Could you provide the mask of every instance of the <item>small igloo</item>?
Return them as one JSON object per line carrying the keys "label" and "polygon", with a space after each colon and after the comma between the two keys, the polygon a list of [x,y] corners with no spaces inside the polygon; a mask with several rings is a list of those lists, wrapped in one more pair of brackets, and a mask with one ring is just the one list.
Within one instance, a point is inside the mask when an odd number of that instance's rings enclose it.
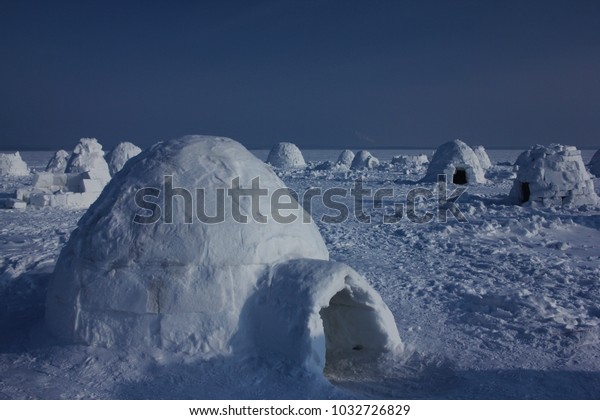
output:
{"label": "small igloo", "polygon": [[557,144],[553,144],[549,146],[537,145],[522,153],[517,159],[518,169],[510,194],[511,199],[520,204],[529,203],[547,206],[598,204],[598,198],[594,191],[594,183],[583,162],[580,151],[574,147]]}
{"label": "small igloo", "polygon": [[267,161],[269,164],[276,168],[285,169],[303,169],[307,166],[300,150],[295,144],[287,142],[280,142],[273,146],[268,156]]}
{"label": "small igloo", "polygon": [[100,181],[104,185],[108,183],[111,178],[109,168],[104,156],[104,152],[100,143],[94,138],[82,138],[75,148],[67,164],[65,173],[88,173],[90,178]]}
{"label": "small igloo", "polygon": [[350,150],[346,149],[340,153],[336,163],[339,166],[343,165],[349,168],[351,165],[355,156],[354,152]]}
{"label": "small igloo", "polygon": [[600,177],[600,148],[593,156],[590,161],[589,164],[589,172],[597,177]]}
{"label": "small igloo", "polygon": [[448,181],[458,185],[485,183],[485,173],[475,152],[466,144],[460,140],[456,140],[442,144],[435,152],[427,169],[426,176],[419,181],[422,182],[437,182],[439,175],[445,175]]}
{"label": "small igloo", "polygon": [[357,153],[352,161],[351,165],[351,169],[359,170],[362,169],[371,169],[379,166],[379,160],[375,157],[369,152],[365,150],[362,150]]}
{"label": "small igloo", "polygon": [[[51,333],[67,341],[91,345],[129,347],[148,346],[209,356],[257,353],[270,359],[278,356],[314,371],[322,371],[328,357],[362,354],[373,356],[403,347],[391,313],[374,289],[358,274],[345,264],[328,261],[328,251],[317,229],[300,205],[283,213],[296,218],[285,223],[274,220],[271,206],[273,194],[287,188],[274,172],[241,145],[231,139],[205,136],[188,136],[183,138],[159,143],[135,157],[120,171],[82,218],[59,257],[47,294],[46,323]],[[251,199],[234,199],[229,194],[251,186],[266,190],[253,207]],[[219,203],[223,203],[222,219],[218,220]],[[267,216],[261,223],[250,214]],[[233,215],[247,215],[246,224]],[[235,204],[239,212],[230,211]]]}
{"label": "small igloo", "polygon": [[484,171],[492,167],[493,165],[484,147],[480,145],[473,147],[474,154],[475,153],[479,160],[481,166]]}
{"label": "small igloo", "polygon": [[138,155],[142,150],[137,146],[130,142],[121,142],[113,149],[107,154],[106,159],[107,160],[111,176],[113,176],[119,171],[120,171],[127,161],[133,157]]}
{"label": "small igloo", "polygon": [[45,171],[51,173],[55,173],[59,174],[65,172],[67,166],[69,155],[67,151],[61,149],[57,151],[49,161],[46,167]]}
{"label": "small igloo", "polygon": [[27,164],[23,160],[19,152],[18,151],[12,154],[0,154],[0,175],[9,176],[25,176],[30,174]]}

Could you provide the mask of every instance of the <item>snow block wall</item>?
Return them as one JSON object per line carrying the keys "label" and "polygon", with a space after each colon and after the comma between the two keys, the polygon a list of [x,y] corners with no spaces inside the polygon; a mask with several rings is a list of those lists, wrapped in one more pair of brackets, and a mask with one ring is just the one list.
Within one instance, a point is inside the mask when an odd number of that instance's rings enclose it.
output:
{"label": "snow block wall", "polygon": [[598,150],[593,156],[590,161],[589,163],[589,167],[590,173],[597,177],[600,177],[600,150]]}
{"label": "snow block wall", "polygon": [[437,182],[438,175],[445,174],[448,181],[457,184],[477,184],[486,182],[485,176],[485,172],[480,163],[479,159],[473,150],[465,143],[458,139],[442,145],[436,150],[427,169],[426,176],[419,181],[422,182]]}
{"label": "snow block wall", "polygon": [[287,142],[282,142],[274,145],[269,154],[266,162],[270,164],[274,167],[282,169],[303,169],[307,166],[300,150],[295,144]]}
{"label": "snow block wall", "polygon": [[590,175],[587,171],[583,162],[580,151],[574,147],[557,144],[547,146],[537,145],[522,153],[518,158],[515,165],[518,169],[510,194],[512,201],[520,204],[528,202],[546,206],[597,204],[598,198],[594,191],[594,185]]}
{"label": "snow block wall", "polygon": [[[251,320],[268,310],[251,302],[266,293],[279,305],[292,312],[301,311],[295,321],[311,325],[318,320],[310,315],[327,305],[336,293],[345,288],[371,291],[357,300],[366,306],[375,305],[376,293],[349,271],[328,261],[328,251],[313,222],[301,223],[305,212],[300,206],[287,212],[298,217],[294,223],[280,224],[271,219],[270,203],[273,192],[285,186],[272,170],[238,143],[230,139],[204,136],[188,136],[183,138],[159,143],[135,157],[118,173],[82,218],[59,257],[47,296],[46,321],[50,332],[67,341],[102,346],[149,346],[203,355],[230,354],[233,336],[238,348],[254,348],[278,355],[284,342],[297,343],[318,338],[318,327],[314,326],[315,334],[306,337],[303,330],[284,328],[276,339],[265,330],[251,328]],[[186,223],[186,199],[181,196],[172,197],[173,223],[161,217],[153,223],[143,224],[133,222],[135,214],[145,214],[135,203],[135,193],[142,188],[154,187],[160,192],[159,201],[166,197],[164,175],[171,175],[174,187],[193,191],[204,189],[204,214],[214,215],[218,200],[217,189],[230,189],[234,179],[239,178],[241,188],[248,188],[256,177],[269,193],[258,200],[258,211],[269,218],[262,224],[249,217],[247,224],[234,220],[231,211],[225,211],[223,222],[211,224],[194,219],[192,223]],[[395,323],[387,324],[375,317],[371,329],[386,329],[393,343],[397,334]],[[304,278],[294,271],[274,268],[298,259],[307,259],[301,265]],[[241,199],[239,203],[241,215],[252,215],[251,201]],[[308,353],[297,358],[303,364],[311,365],[313,347],[304,347]],[[306,286],[320,295],[319,299],[311,294],[300,294]],[[225,192],[225,209],[232,209],[231,197]],[[271,285],[288,285],[271,289]]]}
{"label": "snow block wall", "polygon": [[138,155],[142,150],[137,146],[132,143],[128,142],[121,142],[112,150],[107,154],[106,159],[107,160],[111,176],[113,176],[119,171],[120,171],[127,161],[133,157]]}
{"label": "snow block wall", "polygon": [[15,152],[14,154],[0,154],[0,175],[7,176],[25,176],[29,175],[29,170],[27,165],[21,157],[19,152]]}
{"label": "snow block wall", "polygon": [[352,161],[351,165],[351,169],[357,170],[364,169],[371,169],[379,166],[379,160],[375,157],[369,152],[364,150],[362,150],[357,153]]}

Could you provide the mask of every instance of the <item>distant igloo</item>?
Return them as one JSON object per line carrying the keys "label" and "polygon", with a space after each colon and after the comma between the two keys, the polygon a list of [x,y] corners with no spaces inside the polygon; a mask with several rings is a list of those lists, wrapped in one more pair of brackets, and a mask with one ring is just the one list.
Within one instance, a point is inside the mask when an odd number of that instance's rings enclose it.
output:
{"label": "distant igloo", "polygon": [[267,158],[267,163],[271,164],[274,167],[282,169],[302,169],[306,167],[306,163],[300,150],[295,144],[287,142],[280,142],[273,146]]}
{"label": "distant igloo", "polygon": [[457,139],[453,141],[442,144],[435,152],[427,169],[426,176],[419,181],[422,182],[436,182],[439,175],[446,175],[447,180],[455,184],[472,184],[485,183],[485,173],[475,152],[465,143]]}
{"label": "distant igloo", "polygon": [[[286,187],[270,168],[235,141],[220,137],[188,136],[183,138],[159,143],[137,156],[119,172],[79,222],[59,258],[49,287],[46,308],[46,321],[51,333],[70,342],[110,347],[149,346],[209,356],[256,353],[271,358],[278,355],[314,371],[322,371],[327,358],[361,353],[374,355],[403,348],[391,313],[374,289],[358,274],[346,265],[328,261],[328,251],[316,227],[300,206],[284,212],[286,217],[295,216],[289,223],[274,222],[270,206],[273,193]],[[250,199],[233,199],[228,192],[250,187],[258,176],[259,186],[268,193],[258,196],[255,209]],[[219,201],[224,205],[223,219],[210,222],[205,215],[216,216]],[[240,223],[229,210],[235,205],[248,223]],[[250,214],[267,216],[266,223],[259,223]]]}
{"label": "distant igloo", "polygon": [[596,176],[596,177],[600,177],[600,148],[593,156],[590,161],[589,163],[589,167],[590,173]]}
{"label": "distant igloo", "polygon": [[57,151],[49,161],[46,167],[45,171],[52,173],[64,173],[66,169],[68,161],[69,155],[67,151],[61,149]]}
{"label": "distant igloo", "polygon": [[338,165],[343,165],[348,167],[348,169],[351,165],[355,156],[354,152],[350,150],[346,149],[340,153],[336,163]]}
{"label": "distant igloo", "polygon": [[75,148],[67,164],[65,173],[82,173],[87,172],[91,179],[95,179],[101,181],[104,185],[109,182],[111,178],[109,168],[104,156],[104,152],[100,143],[94,138],[82,138]]}
{"label": "distant igloo", "polygon": [[113,176],[119,171],[120,171],[127,161],[133,157],[138,155],[142,150],[137,146],[132,143],[128,142],[121,142],[113,149],[107,154],[106,159],[108,163],[109,168],[111,177]]}
{"label": "distant igloo", "polygon": [[474,152],[478,158],[481,166],[484,171],[492,167],[493,166],[488,154],[487,153],[484,147],[480,145],[481,146],[476,146],[472,148]]}
{"label": "distant igloo", "polygon": [[351,169],[359,170],[362,169],[371,169],[379,166],[379,160],[375,157],[369,152],[364,150],[362,150],[357,153],[352,161],[351,165]]}
{"label": "distant igloo", "polygon": [[29,170],[27,165],[21,157],[19,152],[16,152],[12,154],[0,154],[0,175],[17,176],[25,176],[30,174]]}
{"label": "distant igloo", "polygon": [[598,198],[594,191],[594,183],[586,169],[579,150],[572,146],[566,146],[558,144],[547,146],[537,145],[522,153],[517,160],[518,170],[510,194],[511,199],[520,204],[528,202],[548,206],[598,204]]}

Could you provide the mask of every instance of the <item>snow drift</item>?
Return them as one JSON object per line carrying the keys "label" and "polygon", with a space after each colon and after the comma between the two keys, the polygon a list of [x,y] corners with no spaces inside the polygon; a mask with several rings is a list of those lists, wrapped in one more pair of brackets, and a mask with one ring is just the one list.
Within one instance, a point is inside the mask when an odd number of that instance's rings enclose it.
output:
{"label": "snow drift", "polygon": [[557,144],[547,146],[537,145],[522,153],[518,158],[515,165],[519,168],[510,193],[511,200],[520,204],[528,202],[539,204],[544,206],[597,204],[598,198],[594,191],[594,185],[590,175],[587,171],[583,162],[580,151],[574,147]]}
{"label": "snow drift", "polygon": [[14,154],[0,154],[0,175],[17,176],[24,176],[29,175],[29,170],[27,165],[21,157],[19,152],[15,152]]}
{"label": "snow drift", "polygon": [[121,142],[113,149],[107,154],[106,159],[107,160],[111,176],[113,176],[119,171],[120,171],[127,161],[133,157],[138,155],[142,150],[137,146],[132,143],[128,142]]}
{"label": "snow drift", "polygon": [[352,161],[351,165],[351,169],[359,170],[362,169],[371,169],[379,166],[379,160],[375,157],[369,152],[364,150],[362,150],[357,153]]}
{"label": "snow drift", "polygon": [[475,152],[466,144],[459,139],[441,145],[435,152],[427,169],[426,175],[419,182],[436,182],[438,175],[445,174],[448,181],[457,184],[471,184],[486,183],[485,173]]}
{"label": "snow drift", "polygon": [[307,166],[300,150],[295,144],[287,142],[280,142],[273,146],[267,158],[267,163],[271,164],[274,167],[282,169],[303,169]]}
{"label": "snow drift", "polygon": [[[233,140],[218,137],[188,136],[183,138],[159,143],[135,157],[116,175],[80,221],[58,259],[46,302],[46,320],[49,331],[67,341],[102,346],[148,346],[206,355],[230,354],[233,348],[292,359],[312,370],[323,370],[326,340],[332,352],[383,351],[402,347],[391,313],[374,290],[358,274],[343,264],[329,262],[325,244],[312,221],[302,223],[304,212],[300,206],[287,212],[297,217],[294,223],[278,224],[271,218],[270,205],[273,192],[286,187],[270,168]],[[135,203],[135,193],[142,188],[155,188],[165,195],[164,175],[173,175],[173,185],[192,191],[203,190],[205,213],[209,214],[217,209],[218,189],[230,189],[234,179],[239,178],[240,188],[248,188],[256,177],[268,194],[258,198],[258,212],[269,217],[266,223],[259,223],[249,216],[247,224],[235,221],[230,210],[231,198],[226,192],[224,219],[221,223],[186,222],[185,198],[173,197],[173,224],[162,219],[146,224],[134,223],[132,218],[142,210]],[[239,208],[242,215],[254,214],[250,200],[239,199]]]}
{"label": "snow drift", "polygon": [[69,153],[63,149],[57,151],[49,161],[45,169],[46,172],[57,173],[64,173],[66,169],[69,157]]}

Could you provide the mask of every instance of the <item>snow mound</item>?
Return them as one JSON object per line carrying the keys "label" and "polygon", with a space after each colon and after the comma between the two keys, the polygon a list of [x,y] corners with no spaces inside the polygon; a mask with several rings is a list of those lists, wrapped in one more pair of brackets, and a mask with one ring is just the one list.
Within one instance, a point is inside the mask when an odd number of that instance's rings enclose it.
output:
{"label": "snow mound", "polygon": [[274,167],[282,169],[302,169],[306,167],[306,163],[300,150],[295,144],[287,142],[280,142],[273,146],[267,158],[267,163],[271,164]]}
{"label": "snow mound", "polygon": [[528,202],[539,204],[544,206],[598,204],[598,198],[595,193],[593,181],[584,164],[580,152],[576,147],[553,144],[549,146],[537,145],[522,153],[517,160],[518,171],[510,193],[511,199],[520,204]]}
{"label": "snow mound", "polygon": [[67,151],[61,149],[57,151],[54,155],[49,161],[46,167],[45,171],[53,173],[64,173],[66,169],[68,161],[69,155]]}
{"label": "snow mound", "polygon": [[484,147],[480,145],[481,146],[476,146],[472,149],[478,158],[481,166],[483,170],[486,170],[492,167],[493,165]]}
{"label": "snow mound", "polygon": [[446,174],[447,180],[457,184],[477,184],[486,182],[484,169],[481,167],[480,160],[472,149],[466,144],[460,140],[455,140],[441,145],[435,152],[428,167],[425,177],[420,180],[420,182],[436,182],[439,174]]}
{"label": "snow mound", "polygon": [[340,154],[337,160],[336,164],[340,166],[343,165],[349,168],[351,165],[355,156],[354,152],[350,150],[346,149],[340,153]]}
{"label": "snow mound", "polygon": [[[284,224],[273,221],[270,209],[272,194],[286,186],[272,170],[238,143],[230,139],[204,136],[189,136],[159,143],[132,159],[113,179],[79,222],[59,258],[49,288],[46,307],[46,322],[51,332],[66,341],[101,346],[152,346],[180,352],[199,353],[206,357],[229,354],[237,348],[271,349],[275,353],[288,342],[299,344],[319,340],[314,311],[326,306],[333,296],[346,288],[354,293],[355,299],[379,313],[370,328],[374,331],[390,329],[388,344],[399,342],[395,325],[385,313],[385,307],[374,291],[347,267],[328,262],[328,251],[316,227],[299,205],[285,214],[297,216],[294,222]],[[147,212],[136,205],[135,194],[143,188],[156,188],[162,203],[171,187],[164,178],[171,175],[174,191],[185,196],[181,188],[194,192],[202,191],[205,199],[196,203],[196,214],[200,203],[204,203],[203,214],[215,215],[218,202],[224,202],[224,220],[219,223],[201,222],[196,216],[191,223],[186,223],[186,197],[171,198],[173,221],[166,220],[167,206],[163,204],[160,218],[152,223],[133,223],[134,216]],[[284,328],[279,332],[250,328],[255,317],[278,312],[269,305],[280,308],[305,329],[291,329],[281,319],[272,318],[270,323]],[[255,209],[248,197],[233,200],[228,193],[238,178],[240,188],[248,188],[258,176],[260,188],[269,192],[256,198]],[[322,354],[312,357],[315,345],[288,350],[306,353],[297,357],[308,367],[323,363]],[[240,215],[248,215],[247,224],[236,221],[231,210],[238,202]],[[281,267],[303,258],[297,277],[295,272]],[[266,223],[260,223],[249,216],[257,212],[268,217]],[[271,300],[263,304],[260,297]]]}
{"label": "snow mound", "polygon": [[362,169],[371,169],[379,166],[379,160],[375,157],[369,152],[364,150],[362,150],[357,153],[352,161],[351,165],[351,169],[359,170]]}
{"label": "snow mound", "polygon": [[142,150],[137,146],[132,143],[128,142],[121,142],[113,149],[107,154],[106,159],[107,160],[111,176],[114,176],[117,172],[121,170],[127,161],[133,157],[138,155]]}
{"label": "snow mound", "polygon": [[21,157],[19,152],[15,152],[14,154],[0,154],[0,175],[19,176],[24,176],[29,175],[29,170],[26,164]]}
{"label": "snow mound", "polygon": [[589,164],[589,172],[597,177],[600,177],[600,148],[593,156],[590,161]]}
{"label": "snow mound", "polygon": [[82,173],[87,172],[90,174],[90,178],[99,180],[105,185],[111,178],[108,165],[104,157],[104,153],[102,149],[102,145],[94,138],[82,138],[74,150],[68,162],[65,173]]}

